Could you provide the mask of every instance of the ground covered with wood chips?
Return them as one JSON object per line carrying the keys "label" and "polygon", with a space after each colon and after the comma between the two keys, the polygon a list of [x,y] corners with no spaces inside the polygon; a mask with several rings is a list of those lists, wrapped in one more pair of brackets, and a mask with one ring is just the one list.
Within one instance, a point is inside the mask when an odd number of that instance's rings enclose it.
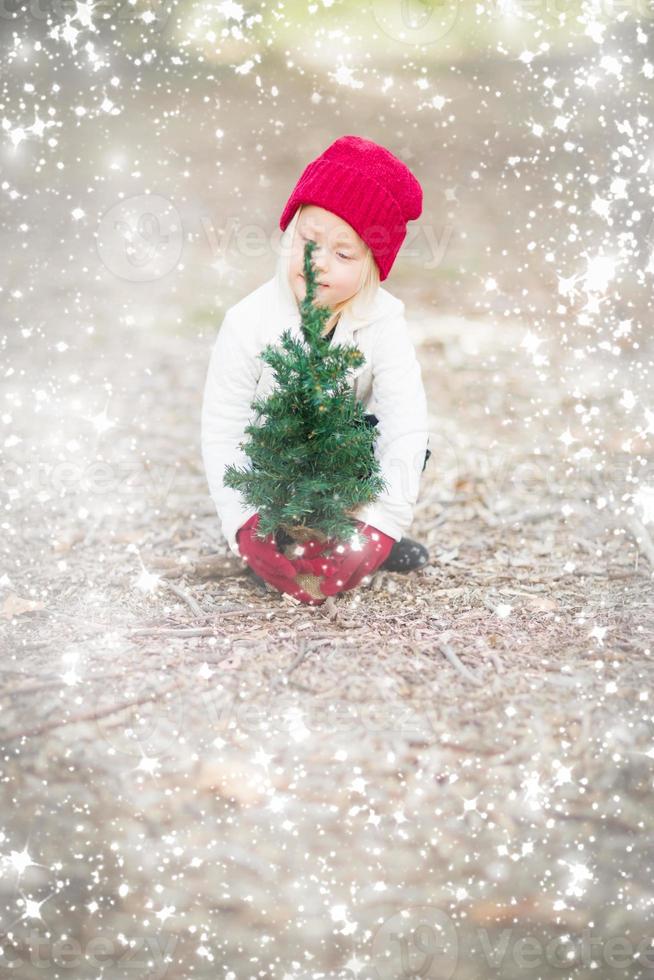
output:
{"label": "ground covered with wood chips", "polygon": [[[350,976],[353,962],[361,976],[447,976],[455,956],[460,977],[496,974],[518,978],[540,955],[539,977],[620,956],[643,940],[652,898],[652,566],[632,535],[594,503],[597,492],[588,474],[575,470],[559,482],[559,461],[533,452],[541,433],[501,455],[468,408],[447,423],[455,457],[436,450],[425,471],[413,534],[430,548],[430,564],[408,575],[379,572],[370,584],[313,609],[261,589],[225,547],[203,484],[193,413],[169,430],[181,468],[177,489],[124,489],[113,502],[123,518],[102,517],[82,531],[74,520],[3,593],[3,727],[4,759],[3,904],[15,917],[5,932],[5,954],[31,976],[43,975],[35,963],[71,964],[57,975],[91,976],[81,957],[94,956],[109,976],[214,976],[227,963],[236,976]],[[145,396],[158,416],[174,415],[201,370],[200,353],[187,364],[176,389],[164,381],[184,357],[173,341],[143,358],[154,370]],[[521,383],[500,353],[492,371],[449,366],[447,386],[474,390],[478,405]],[[427,386],[437,403],[448,395],[439,384],[452,340],[445,335],[434,360],[419,346]],[[42,535],[24,500],[21,548],[37,548]],[[26,848],[33,863],[17,871],[10,854]],[[36,917],[23,917],[28,901],[41,903]]]}

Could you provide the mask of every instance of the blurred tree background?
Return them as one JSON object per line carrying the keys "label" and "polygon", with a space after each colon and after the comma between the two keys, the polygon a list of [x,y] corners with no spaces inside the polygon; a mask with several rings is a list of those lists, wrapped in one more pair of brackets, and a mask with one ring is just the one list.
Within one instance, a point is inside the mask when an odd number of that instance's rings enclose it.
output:
{"label": "blurred tree background", "polygon": [[[111,313],[154,328],[189,330],[218,319],[223,310],[274,270],[278,217],[302,168],[340,134],[357,133],[383,143],[414,168],[425,189],[423,217],[412,228],[387,286],[438,310],[501,316],[540,314],[544,328],[560,327],[561,280],[597,293],[597,271],[612,288],[602,296],[604,317],[642,317],[644,274],[651,250],[651,117],[652,37],[649,5],[531,0],[492,3],[408,2],[353,3],[346,0],[249,4],[197,2],[6,4],[0,18],[8,69],[2,84],[2,162],[8,202],[40,215],[40,231],[28,254],[43,275],[39,247],[58,266],[54,288],[81,270],[112,294]],[[23,276],[25,255],[12,248],[9,282]],[[148,320],[153,291],[166,300],[164,314]],[[148,194],[171,202],[166,217],[158,210]],[[125,220],[101,219],[122,202],[119,209]],[[65,256],[58,257],[56,243],[66,240]]]}

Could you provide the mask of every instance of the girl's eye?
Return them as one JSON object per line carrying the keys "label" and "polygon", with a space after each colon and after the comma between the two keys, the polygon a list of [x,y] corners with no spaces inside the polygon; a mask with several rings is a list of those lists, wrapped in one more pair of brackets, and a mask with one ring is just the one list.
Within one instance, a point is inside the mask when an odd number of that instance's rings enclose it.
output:
{"label": "girl's eye", "polygon": [[[346,255],[340,252],[337,252],[337,255],[342,258],[348,261],[351,259],[351,256]],[[309,240],[305,235],[301,234],[300,233],[300,236],[304,242]]]}

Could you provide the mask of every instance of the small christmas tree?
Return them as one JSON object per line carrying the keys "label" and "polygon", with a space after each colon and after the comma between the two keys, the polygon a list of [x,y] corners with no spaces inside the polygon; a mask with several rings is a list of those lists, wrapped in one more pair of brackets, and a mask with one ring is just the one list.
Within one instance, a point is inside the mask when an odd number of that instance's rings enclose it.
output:
{"label": "small christmas tree", "polygon": [[350,539],[355,529],[353,513],[359,506],[373,502],[386,487],[373,448],[379,432],[366,423],[362,404],[356,399],[347,379],[348,370],[363,363],[363,355],[354,345],[332,345],[321,336],[332,309],[315,305],[316,277],[311,255],[317,243],[308,240],[304,250],[305,299],[300,304],[302,339],[294,339],[289,329],[283,332],[280,347],[268,345],[260,355],[272,368],[278,385],[268,397],[251,403],[263,422],[245,427],[250,440],[239,444],[251,462],[251,468],[226,467],[223,484],[241,492],[247,504],[259,510],[258,537],[283,531],[295,541],[338,539]]}

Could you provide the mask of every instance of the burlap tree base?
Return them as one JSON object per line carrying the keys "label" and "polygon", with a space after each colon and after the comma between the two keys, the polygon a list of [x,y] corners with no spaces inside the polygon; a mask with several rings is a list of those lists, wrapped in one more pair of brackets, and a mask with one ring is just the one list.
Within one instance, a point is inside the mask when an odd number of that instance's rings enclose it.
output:
{"label": "burlap tree base", "polygon": [[[291,560],[296,556],[296,546],[310,540],[315,540],[319,542],[326,542],[329,538],[321,532],[303,525],[291,526],[282,525],[277,531],[275,536],[278,549]],[[294,578],[298,585],[314,599],[323,599],[327,598],[320,589],[321,577],[309,574],[300,573]]]}

